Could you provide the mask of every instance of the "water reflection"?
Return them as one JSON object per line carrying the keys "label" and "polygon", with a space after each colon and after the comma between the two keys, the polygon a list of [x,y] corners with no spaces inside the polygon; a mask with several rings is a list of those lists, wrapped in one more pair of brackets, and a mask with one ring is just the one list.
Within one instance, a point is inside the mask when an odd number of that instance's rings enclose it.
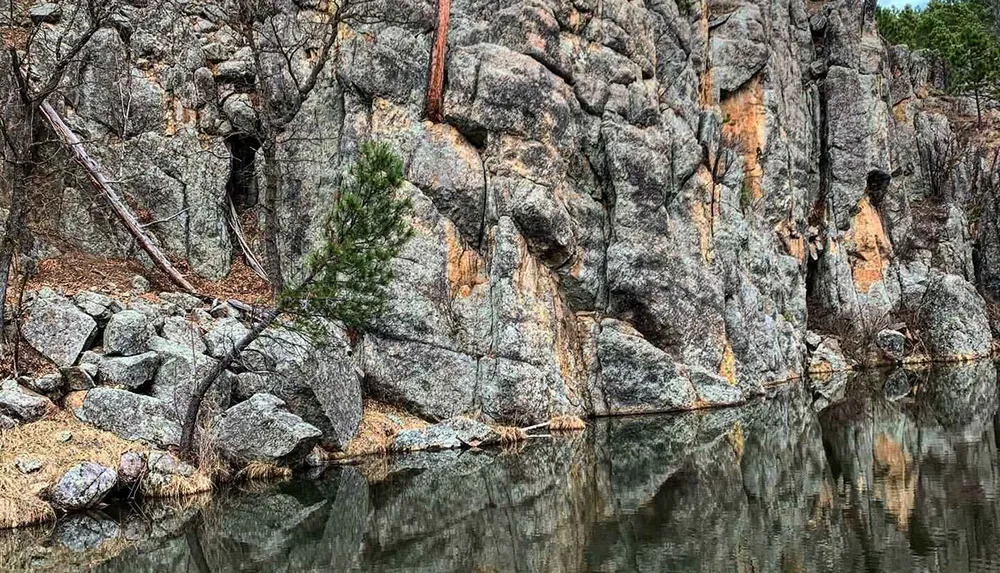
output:
{"label": "water reflection", "polygon": [[791,385],[768,399],[739,409],[671,416],[602,420],[574,439],[533,441],[517,451],[416,454],[359,467],[334,468],[320,479],[172,504],[76,516],[50,529],[0,534],[0,564],[11,570],[55,571],[88,564],[103,572],[341,571],[957,571],[1000,567],[1000,515],[997,440],[997,373],[992,363],[978,363],[956,368],[857,376],[834,398]]}

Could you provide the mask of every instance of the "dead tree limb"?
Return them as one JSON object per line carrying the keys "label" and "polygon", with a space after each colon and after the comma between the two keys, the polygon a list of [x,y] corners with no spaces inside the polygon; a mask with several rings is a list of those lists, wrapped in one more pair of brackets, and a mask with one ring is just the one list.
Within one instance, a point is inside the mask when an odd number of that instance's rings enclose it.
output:
{"label": "dead tree limb", "polygon": [[42,102],[40,108],[48,123],[72,151],[76,160],[85,170],[94,184],[107,198],[115,214],[122,222],[128,231],[153,261],[178,287],[191,294],[199,294],[194,286],[178,271],[160,249],[148,237],[130,208],[125,204],[112,187],[108,179],[104,176],[98,163],[88,155],[81,141],[63,120],[52,106],[46,102]]}
{"label": "dead tree limb", "polygon": [[270,283],[270,280],[262,264],[250,246],[247,240],[231,197],[228,200],[229,209],[228,216],[229,224],[238,243],[243,253],[248,266],[259,276]]}
{"label": "dead tree limb", "polygon": [[443,122],[443,83],[451,0],[438,0],[438,9],[433,48],[430,63],[430,69],[426,103],[426,112],[428,117],[432,122],[439,123]]}

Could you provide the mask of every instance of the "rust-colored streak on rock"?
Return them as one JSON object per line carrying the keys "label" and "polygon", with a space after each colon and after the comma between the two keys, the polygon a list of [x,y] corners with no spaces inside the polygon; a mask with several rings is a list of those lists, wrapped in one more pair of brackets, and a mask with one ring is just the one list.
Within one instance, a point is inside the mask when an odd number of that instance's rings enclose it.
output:
{"label": "rust-colored streak on rock", "polygon": [[869,199],[866,195],[859,204],[859,211],[854,217],[852,227],[844,238],[851,256],[851,265],[854,282],[857,289],[862,292],[869,292],[873,285],[883,279],[885,269],[891,255],[891,245],[883,227],[881,217],[871,204]]}
{"label": "rust-colored streak on rock", "polygon": [[481,257],[474,251],[465,248],[457,231],[454,227],[449,226],[447,234],[448,255],[447,266],[447,276],[451,291],[452,298],[467,297],[471,295],[476,286],[486,283],[485,264]]}
{"label": "rust-colored streak on rock", "polygon": [[763,84],[759,74],[724,99],[720,105],[725,122],[722,129],[723,145],[742,155],[744,159],[745,182],[753,199],[757,200],[763,197],[761,182],[763,168],[760,162],[760,154],[765,146],[766,115]]}
{"label": "rust-colored streak on rock", "polygon": [[446,52],[451,0],[438,0],[438,14],[433,47],[430,63],[429,83],[427,92],[426,111],[428,117],[432,122],[440,123],[443,119],[443,88],[445,57]]}

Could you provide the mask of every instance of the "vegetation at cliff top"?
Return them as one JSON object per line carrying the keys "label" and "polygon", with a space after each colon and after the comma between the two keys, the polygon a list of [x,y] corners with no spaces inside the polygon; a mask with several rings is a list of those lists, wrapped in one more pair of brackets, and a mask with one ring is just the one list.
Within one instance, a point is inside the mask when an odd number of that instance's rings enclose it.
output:
{"label": "vegetation at cliff top", "polygon": [[888,42],[895,45],[905,45],[912,49],[929,49],[941,56],[948,64],[948,85],[950,90],[957,93],[974,95],[979,110],[982,97],[996,97],[1000,91],[1000,23],[986,0],[932,0],[924,9],[917,9],[907,6],[902,9],[878,8],[876,17],[879,31]]}

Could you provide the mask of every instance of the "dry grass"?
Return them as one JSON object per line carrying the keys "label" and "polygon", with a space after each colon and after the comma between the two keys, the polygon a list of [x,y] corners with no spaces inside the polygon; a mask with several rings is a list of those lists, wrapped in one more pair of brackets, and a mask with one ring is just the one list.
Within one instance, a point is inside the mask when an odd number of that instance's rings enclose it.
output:
{"label": "dry grass", "polygon": [[[45,419],[0,433],[0,529],[23,526],[50,520],[55,517],[51,507],[36,495],[55,483],[62,474],[75,464],[88,461],[98,463],[113,468],[117,468],[121,454],[130,450],[148,452],[148,448],[122,439],[114,435],[81,423],[69,411],[57,411]],[[19,456],[35,458],[43,462],[41,469],[28,475],[21,474],[14,465],[14,459]],[[71,440],[65,443],[58,442],[58,435],[67,431],[72,434]]]}
{"label": "dry grass", "polygon": [[291,477],[293,472],[290,468],[270,463],[258,461],[253,461],[246,466],[237,473],[236,479],[242,481],[253,481],[264,480],[285,479]]}
{"label": "dry grass", "polygon": [[528,435],[526,431],[518,427],[510,426],[495,426],[492,430],[497,434],[499,443],[502,445],[509,445],[518,443],[528,439]]}
{"label": "dry grass", "polygon": [[586,428],[586,423],[580,417],[572,415],[562,415],[551,418],[549,422],[549,430],[555,432],[570,432],[581,431]]}
{"label": "dry grass", "polygon": [[387,452],[393,440],[402,430],[423,428],[429,425],[426,421],[407,413],[399,408],[374,400],[366,400],[364,404],[363,415],[357,435],[348,445],[344,453],[332,454],[332,459],[344,459]]}
{"label": "dry grass", "polygon": [[166,482],[160,482],[145,478],[140,484],[139,490],[143,496],[153,498],[178,498],[211,492],[215,484],[209,474],[200,469],[190,476],[171,475]]}

